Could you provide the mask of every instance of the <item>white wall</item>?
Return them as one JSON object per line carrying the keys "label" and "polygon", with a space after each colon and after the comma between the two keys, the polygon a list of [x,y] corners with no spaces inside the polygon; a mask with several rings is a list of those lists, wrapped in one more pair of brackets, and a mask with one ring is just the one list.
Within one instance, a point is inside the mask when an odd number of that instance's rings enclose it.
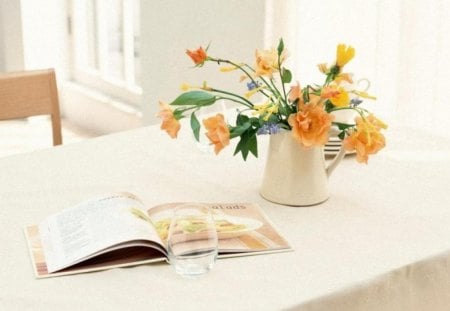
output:
{"label": "white wall", "polygon": [[5,65],[4,49],[5,49],[4,45],[4,41],[3,22],[3,8],[2,10],[3,5],[3,1],[0,1],[0,71],[4,71]]}
{"label": "white wall", "polygon": [[57,76],[61,78],[67,78],[67,65],[68,61],[67,46],[67,38],[66,34],[67,30],[66,1],[54,0],[43,0],[39,1],[29,0],[0,0],[0,69],[3,71],[15,71],[27,69],[39,69],[52,67],[57,69]]}
{"label": "white wall", "polygon": [[4,71],[15,71],[27,69],[38,69],[50,67],[57,68],[59,75],[65,77],[66,73],[67,56],[66,49],[67,42],[66,33],[67,26],[66,24],[65,5],[66,1],[54,0],[37,1],[33,0],[0,0],[0,68]]}
{"label": "white wall", "polygon": [[24,69],[23,52],[22,22],[21,13],[21,2],[12,0],[0,0],[0,69],[3,71],[18,71]]}
{"label": "white wall", "polygon": [[23,56],[25,68],[30,70],[34,69],[51,68],[55,68],[58,79],[59,80],[68,78],[68,64],[69,60],[67,30],[67,13],[66,1],[56,0],[47,0],[43,1],[29,0],[20,0],[21,6],[24,56]]}
{"label": "white wall", "polygon": [[450,90],[448,86],[450,79],[450,18],[450,1],[430,0],[428,1],[402,1],[400,8],[401,12],[400,27],[401,34],[398,45],[399,53],[398,74],[395,78],[399,81],[397,86],[398,100],[395,105],[399,121],[410,126],[414,126],[450,137],[448,129],[448,117],[450,113],[449,99],[450,95]]}
{"label": "white wall", "polygon": [[217,66],[211,63],[201,68],[193,68],[193,63],[185,53],[185,49],[195,49],[201,46],[207,46],[210,42],[209,54],[218,57],[222,56],[238,61],[253,63],[255,49],[263,47],[264,41],[265,0],[249,0],[245,1],[237,0],[206,0],[166,1],[162,0],[148,1],[141,0],[142,18],[142,46],[143,110],[146,123],[160,122],[154,117],[158,110],[158,101],[171,102],[180,92],[179,86],[184,82],[197,85],[206,80],[210,85],[214,85],[218,88],[237,88],[242,92],[245,87],[245,83],[239,84],[237,73],[220,73]]}

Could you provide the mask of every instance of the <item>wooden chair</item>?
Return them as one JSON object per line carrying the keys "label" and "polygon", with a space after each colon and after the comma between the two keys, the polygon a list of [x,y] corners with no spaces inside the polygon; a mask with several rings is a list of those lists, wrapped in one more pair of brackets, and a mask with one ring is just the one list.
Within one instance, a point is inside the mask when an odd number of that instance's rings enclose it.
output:
{"label": "wooden chair", "polygon": [[61,122],[55,73],[53,69],[39,70],[7,73],[0,73],[0,120],[6,120],[17,119],[40,115],[51,115],[53,142],[54,146],[62,144]]}

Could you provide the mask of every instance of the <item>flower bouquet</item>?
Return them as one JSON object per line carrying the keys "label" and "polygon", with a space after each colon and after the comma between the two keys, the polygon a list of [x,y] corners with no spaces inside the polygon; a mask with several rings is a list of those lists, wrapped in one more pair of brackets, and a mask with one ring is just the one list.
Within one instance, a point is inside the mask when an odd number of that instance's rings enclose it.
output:
{"label": "flower bouquet", "polygon": [[[355,48],[342,44],[337,45],[335,61],[330,65],[324,63],[317,66],[324,75],[324,81],[322,85],[317,84],[302,86],[297,82],[293,83],[293,74],[284,64],[288,54],[281,38],[276,49],[264,50],[256,50],[254,66],[210,55],[207,49],[201,47],[194,51],[186,50],[187,54],[198,68],[210,62],[218,65],[221,72],[240,71],[242,75],[239,81],[246,82],[246,90],[238,94],[204,83],[200,86],[182,85],[183,93],[169,104],[160,102],[160,111],[158,115],[162,121],[161,129],[165,130],[172,138],[176,138],[180,127],[179,119],[190,117],[190,124],[195,138],[199,140],[201,124],[197,116],[198,110],[215,104],[220,100],[227,100],[238,104],[236,120],[225,120],[224,115],[219,113],[202,121],[207,136],[217,154],[235,138],[239,140],[236,146],[234,154],[240,153],[245,160],[250,153],[257,157],[258,153],[257,139],[259,135],[274,134],[284,130],[291,131],[291,135],[305,148],[325,145],[328,141],[332,125],[338,129],[338,134],[346,151],[356,151],[357,162],[367,163],[369,155],[376,153],[385,146],[385,139],[380,130],[388,128],[386,124],[362,107],[363,99],[373,100],[377,98],[359,89],[353,81],[352,74],[343,71],[344,67],[355,55]],[[336,122],[333,112],[341,110],[353,110],[357,115],[353,122]],[[263,100],[255,103],[251,100],[257,92]]]}

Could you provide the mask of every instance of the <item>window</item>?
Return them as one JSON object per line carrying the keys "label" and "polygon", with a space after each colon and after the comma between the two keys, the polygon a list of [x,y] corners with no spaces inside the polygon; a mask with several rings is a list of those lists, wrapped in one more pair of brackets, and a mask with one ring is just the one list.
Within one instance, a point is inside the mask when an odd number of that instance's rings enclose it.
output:
{"label": "window", "polygon": [[142,91],[140,85],[141,81],[140,70],[139,37],[139,21],[140,1],[132,0],[70,0],[70,22],[71,50],[72,54],[71,69],[73,79],[79,83],[99,90],[118,100],[138,106]]}

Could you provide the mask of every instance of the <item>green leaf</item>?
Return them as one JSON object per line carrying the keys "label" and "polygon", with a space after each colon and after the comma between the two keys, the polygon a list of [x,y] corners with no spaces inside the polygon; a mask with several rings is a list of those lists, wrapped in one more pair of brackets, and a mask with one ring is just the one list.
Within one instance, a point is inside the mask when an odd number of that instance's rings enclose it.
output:
{"label": "green leaf", "polygon": [[338,136],[341,140],[344,140],[345,136],[345,131],[343,131],[339,133]]}
{"label": "green leaf", "polygon": [[291,71],[285,68],[282,68],[282,72],[281,77],[283,83],[290,83],[292,80],[292,75]]}
{"label": "green leaf", "polygon": [[282,38],[281,37],[277,48],[278,54],[278,55],[282,55],[281,54],[284,49],[284,43]]}
{"label": "green leaf", "polygon": [[248,153],[248,149],[246,145],[246,141],[247,139],[245,134],[241,135],[240,139],[236,147],[234,154],[235,155],[240,152],[241,152],[243,159],[246,160]]}
{"label": "green leaf", "polygon": [[297,110],[299,99],[297,99],[291,104],[286,106],[288,113],[285,115],[288,116],[293,113],[296,113],[297,111]]}
{"label": "green leaf", "polygon": [[308,101],[309,103],[309,93],[308,88],[306,92],[302,92],[303,101],[307,103]]}
{"label": "green leaf", "polygon": [[240,137],[240,140],[237,145],[234,154],[235,155],[240,152],[241,152],[243,159],[246,160],[249,153],[250,152],[257,157],[257,143],[256,132],[258,132],[254,129],[250,128],[248,130],[243,133]]}
{"label": "green leaf", "polygon": [[253,117],[248,120],[251,122],[251,123],[253,127],[259,128],[262,124],[260,123],[260,119],[257,117]]}
{"label": "green leaf", "polygon": [[193,132],[194,136],[197,141],[199,141],[199,137],[201,125],[196,116],[195,113],[192,113],[191,115],[190,122],[191,128]]}
{"label": "green leaf", "polygon": [[290,114],[288,110],[288,106],[283,105],[279,105],[278,110],[280,114],[286,116]]}
{"label": "green leaf", "polygon": [[211,104],[215,103],[216,99],[217,99],[216,96],[206,92],[202,91],[191,91],[182,94],[175,99],[170,105],[179,106],[198,106],[198,107],[211,105]]}
{"label": "green leaf", "polygon": [[185,116],[183,116],[183,111],[178,109],[176,109],[173,111],[173,115],[176,120],[180,120],[181,119]]}
{"label": "green leaf", "polygon": [[238,126],[231,128],[230,133],[230,138],[234,138],[240,136],[251,127],[251,123],[250,122],[246,122]]}
{"label": "green leaf", "polygon": [[330,100],[326,100],[324,109],[325,109],[326,112],[330,112],[330,110],[331,110],[336,107],[331,103],[331,101]]}
{"label": "green leaf", "polygon": [[242,114],[238,114],[236,120],[236,125],[241,125],[247,122],[248,122],[249,118],[248,116]]}
{"label": "green leaf", "polygon": [[256,131],[251,131],[253,132],[249,138],[248,141],[247,145],[250,152],[257,158],[258,156],[257,139],[256,135]]}
{"label": "green leaf", "polygon": [[275,114],[271,114],[273,115],[270,115],[267,122],[270,123],[274,123],[274,124],[278,123],[279,119],[278,115]]}
{"label": "green leaf", "polygon": [[289,117],[289,115],[296,112],[299,99],[296,99],[293,103],[285,105],[279,105],[278,111],[279,109],[279,115],[287,117]]}

